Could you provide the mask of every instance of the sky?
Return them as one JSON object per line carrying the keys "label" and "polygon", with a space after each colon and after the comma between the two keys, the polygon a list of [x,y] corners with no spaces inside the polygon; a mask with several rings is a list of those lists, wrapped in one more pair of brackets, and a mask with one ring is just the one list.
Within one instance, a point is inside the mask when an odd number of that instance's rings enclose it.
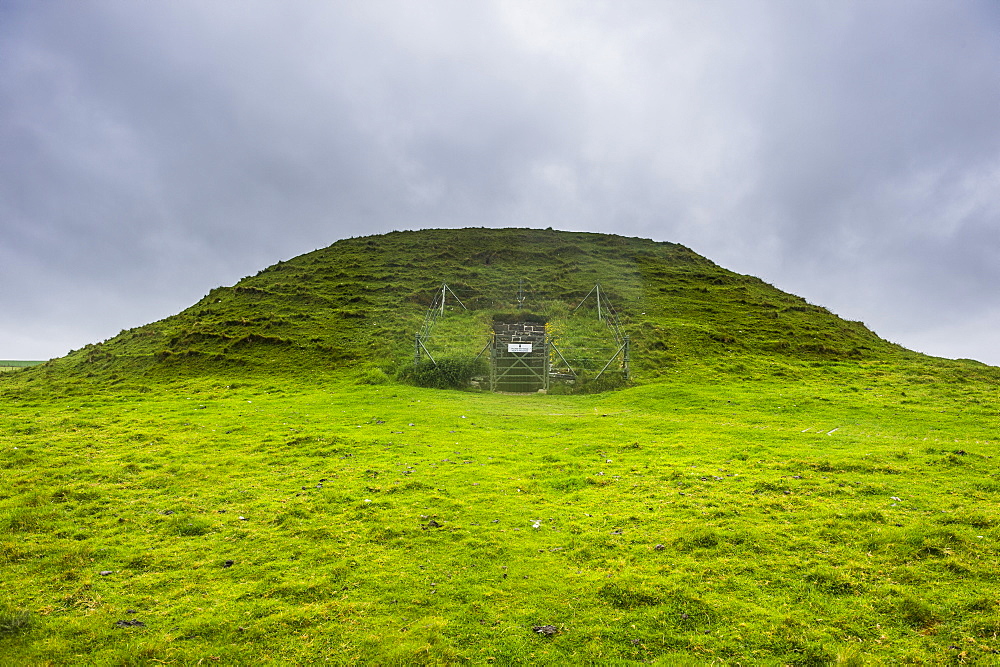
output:
{"label": "sky", "polygon": [[458,0],[317,2],[313,0],[180,0],[141,2],[85,0],[0,0],[0,359],[47,359],[181,311],[218,285],[229,285],[274,263],[352,237],[406,229],[477,226],[546,228],[612,233],[682,243],[728,269],[754,275],[851,320],[861,320],[882,337],[926,354],[1000,364],[1000,4],[992,0],[612,0]]}

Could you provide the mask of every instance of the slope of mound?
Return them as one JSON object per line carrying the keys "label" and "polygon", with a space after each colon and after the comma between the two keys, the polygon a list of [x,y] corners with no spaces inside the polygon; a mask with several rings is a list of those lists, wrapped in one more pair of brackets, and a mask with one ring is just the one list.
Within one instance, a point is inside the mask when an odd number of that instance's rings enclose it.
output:
{"label": "slope of mound", "polygon": [[223,374],[254,368],[273,373],[379,369],[390,374],[412,359],[413,336],[442,281],[448,284],[470,309],[515,307],[519,289],[523,289],[528,307],[556,303],[575,305],[599,282],[633,341],[633,368],[636,381],[643,382],[681,366],[694,365],[728,373],[752,373],[763,361],[877,359],[905,351],[877,337],[861,323],[842,320],[830,312],[754,278],[726,270],[681,245],[602,234],[516,229],[460,229],[405,232],[342,240],[330,246],[271,266],[229,287],[219,287],[178,315],[127,331],[107,341],[87,346],[32,372],[52,378],[63,376],[111,381],[134,375]]}

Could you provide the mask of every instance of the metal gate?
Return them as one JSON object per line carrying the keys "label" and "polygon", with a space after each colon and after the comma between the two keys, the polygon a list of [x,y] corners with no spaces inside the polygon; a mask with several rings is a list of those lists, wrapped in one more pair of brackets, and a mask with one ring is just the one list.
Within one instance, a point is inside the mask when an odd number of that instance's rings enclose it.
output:
{"label": "metal gate", "polygon": [[490,387],[492,391],[516,393],[528,393],[549,388],[549,360],[548,337],[545,330],[545,318],[537,316],[526,316],[525,319],[512,321],[495,318],[493,324],[493,340],[490,346]]}
{"label": "metal gate", "polygon": [[527,344],[514,344],[503,341],[496,337],[491,348],[490,379],[492,392],[529,393],[548,388],[549,368],[549,358],[546,340]]}

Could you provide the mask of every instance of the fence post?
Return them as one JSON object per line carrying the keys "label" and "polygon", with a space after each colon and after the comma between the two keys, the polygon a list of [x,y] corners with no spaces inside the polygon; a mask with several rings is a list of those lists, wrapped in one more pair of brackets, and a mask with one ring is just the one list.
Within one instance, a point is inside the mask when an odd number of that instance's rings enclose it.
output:
{"label": "fence post", "polygon": [[490,391],[495,393],[497,380],[496,373],[496,335],[494,331],[490,344],[489,370],[490,376]]}
{"label": "fence post", "polygon": [[544,359],[543,366],[543,376],[544,374],[543,386],[546,392],[549,390],[550,384],[550,365],[549,342],[548,334],[543,337],[543,355]]}
{"label": "fence post", "polygon": [[629,381],[630,379],[630,338],[627,334],[624,338],[623,367],[624,380]]}

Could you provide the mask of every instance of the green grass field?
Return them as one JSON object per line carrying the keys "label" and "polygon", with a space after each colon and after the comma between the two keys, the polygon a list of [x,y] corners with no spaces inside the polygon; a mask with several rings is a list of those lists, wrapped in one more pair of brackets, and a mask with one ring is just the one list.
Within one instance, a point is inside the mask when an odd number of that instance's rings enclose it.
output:
{"label": "green grass field", "polygon": [[38,365],[40,365],[45,362],[39,361],[13,360],[0,360],[0,372],[7,372]]}
{"label": "green grass field", "polygon": [[[760,299],[715,294],[692,281],[687,314],[660,288],[620,293],[630,329],[643,353],[633,385],[619,391],[576,395],[506,395],[413,387],[392,378],[405,364],[423,304],[415,301],[403,325],[391,322],[371,290],[368,316],[343,318],[352,336],[316,327],[350,305],[272,314],[248,334],[253,318],[197,305],[189,312],[0,380],[0,664],[597,664],[729,665],[1000,664],[1000,590],[998,579],[1000,368],[916,356],[810,305],[773,317],[752,304]],[[816,335],[810,343],[734,324],[759,311],[762,322]],[[385,343],[356,334],[375,317],[379,330],[400,332]],[[367,350],[327,365],[319,354]]]}

